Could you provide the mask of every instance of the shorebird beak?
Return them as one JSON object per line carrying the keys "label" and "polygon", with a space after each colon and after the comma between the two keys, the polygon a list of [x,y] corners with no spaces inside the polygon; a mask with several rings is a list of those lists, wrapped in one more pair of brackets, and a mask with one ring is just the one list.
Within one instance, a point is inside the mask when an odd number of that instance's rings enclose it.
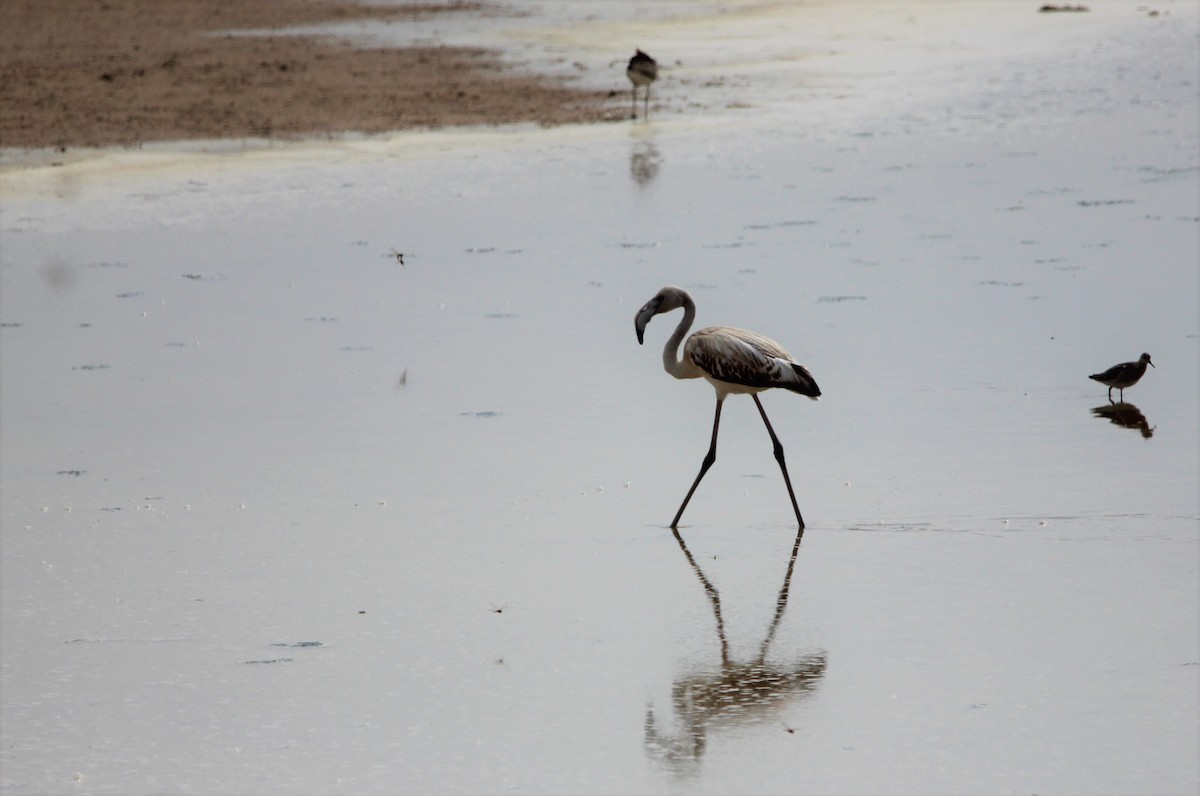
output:
{"label": "shorebird beak", "polygon": [[1148,364],[1152,367],[1156,367],[1152,361],[1148,360],[1147,359],[1147,364]]}

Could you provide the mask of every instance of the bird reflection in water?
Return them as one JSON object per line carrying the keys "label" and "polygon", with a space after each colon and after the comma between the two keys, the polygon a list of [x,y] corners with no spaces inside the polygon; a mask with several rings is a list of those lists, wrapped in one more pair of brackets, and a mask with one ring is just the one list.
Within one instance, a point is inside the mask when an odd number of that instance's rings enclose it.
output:
{"label": "bird reflection in water", "polygon": [[748,662],[736,662],[731,657],[723,620],[719,593],[699,567],[678,531],[673,528],[673,533],[686,559],[700,581],[713,609],[721,652],[721,669],[695,672],[676,679],[672,687],[673,731],[664,731],[652,705],[646,711],[644,741],[647,754],[665,763],[677,773],[686,774],[695,770],[704,754],[709,729],[748,724],[780,724],[779,715],[790,701],[811,693],[824,675],[827,661],[825,651],[810,653],[785,663],[767,662],[766,657],[786,608],[791,581],[803,530],[797,533],[771,622],[754,658]]}
{"label": "bird reflection in water", "polygon": [[1098,417],[1110,420],[1114,424],[1127,428],[1138,430],[1144,438],[1152,438],[1155,428],[1150,426],[1144,414],[1133,404],[1121,402],[1099,406],[1092,409],[1092,413]]}
{"label": "bird reflection in water", "polygon": [[630,174],[639,187],[644,188],[658,176],[662,159],[658,149],[653,138],[639,135],[633,145],[630,155]]}

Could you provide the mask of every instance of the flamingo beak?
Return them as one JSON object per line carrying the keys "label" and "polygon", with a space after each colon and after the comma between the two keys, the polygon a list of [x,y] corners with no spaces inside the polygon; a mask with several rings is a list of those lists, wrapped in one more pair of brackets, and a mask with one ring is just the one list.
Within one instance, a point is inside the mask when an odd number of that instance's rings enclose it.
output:
{"label": "flamingo beak", "polygon": [[644,331],[651,318],[658,313],[662,300],[660,296],[656,296],[640,308],[635,317],[635,328],[639,344],[643,344],[644,340]]}

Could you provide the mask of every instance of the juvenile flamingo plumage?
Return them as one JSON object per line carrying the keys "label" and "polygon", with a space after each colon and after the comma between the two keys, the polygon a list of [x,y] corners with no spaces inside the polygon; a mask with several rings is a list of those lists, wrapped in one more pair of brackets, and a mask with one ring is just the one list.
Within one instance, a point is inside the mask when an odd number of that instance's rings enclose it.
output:
{"label": "juvenile flamingo plumage", "polygon": [[724,399],[731,394],[751,394],[772,440],[775,457],[780,467],[800,529],[805,527],[785,463],[783,448],[756,393],[773,388],[783,388],[817,400],[822,393],[810,372],[776,342],[754,332],[728,327],[710,327],[698,330],[686,340],[683,357],[679,357],[679,347],[694,321],[696,309],[692,297],[682,288],[667,285],[639,309],[635,317],[635,327],[639,344],[643,343],[645,328],[653,316],[682,308],[685,314],[663,348],[663,368],[677,379],[705,378],[716,390],[716,403],[710,447],[697,476],[671,523],[671,528],[676,528],[690,499],[707,471],[715,461],[720,417]]}

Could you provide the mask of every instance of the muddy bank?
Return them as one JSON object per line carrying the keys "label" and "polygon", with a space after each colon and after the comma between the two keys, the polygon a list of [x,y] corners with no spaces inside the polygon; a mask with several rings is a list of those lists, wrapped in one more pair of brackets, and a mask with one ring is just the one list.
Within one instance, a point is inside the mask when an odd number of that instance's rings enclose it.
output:
{"label": "muddy bank", "polygon": [[348,131],[369,133],[456,125],[534,122],[545,125],[602,120],[614,104],[607,92],[575,88],[556,80],[503,70],[495,51],[453,47],[361,49],[339,39],[283,35],[233,36],[230,30],[273,30],[325,22],[371,19],[403,24],[405,20],[438,15],[507,13],[501,7],[480,3],[431,3],[397,7],[370,6],[334,0],[102,0],[61,0],[53,3],[19,0],[0,7],[0,147],[60,147],[130,145],[153,141],[231,137],[299,137]]}

